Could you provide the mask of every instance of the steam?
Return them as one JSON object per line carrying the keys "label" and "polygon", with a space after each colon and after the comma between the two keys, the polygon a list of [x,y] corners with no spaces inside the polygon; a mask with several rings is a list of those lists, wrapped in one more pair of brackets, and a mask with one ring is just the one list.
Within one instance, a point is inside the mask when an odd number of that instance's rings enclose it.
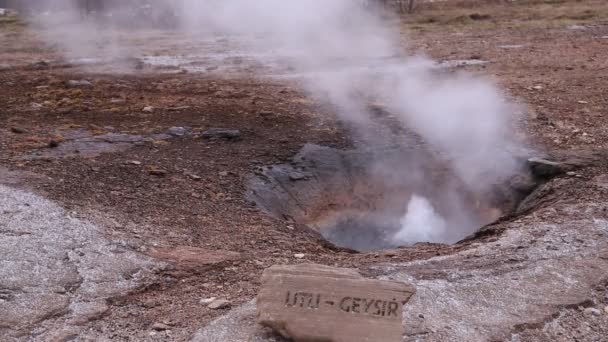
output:
{"label": "steam", "polygon": [[[334,105],[341,119],[353,125],[364,146],[383,144],[387,134],[370,130],[374,116],[369,110],[371,102],[379,103],[391,113],[398,124],[413,131],[449,160],[454,171],[471,190],[484,191],[499,179],[513,173],[517,164],[509,150],[518,145],[513,134],[514,105],[506,101],[497,87],[487,80],[461,74],[450,74],[439,72],[434,62],[423,56],[407,54],[399,40],[399,32],[391,27],[392,21],[364,5],[367,1],[343,0],[305,0],[301,1],[273,0],[181,0],[170,2],[177,21],[175,26],[187,36],[235,36],[257,51],[266,51],[289,58],[295,74],[301,75],[305,88],[313,95]],[[130,17],[125,2],[109,2],[102,20],[82,20],[74,1],[68,1],[62,14],[38,16],[36,21],[44,28],[49,40],[64,49],[69,56],[99,55],[118,57],[142,53],[120,42],[119,23]],[[407,205],[407,213],[402,220],[402,230],[393,238],[405,242],[425,241],[444,242],[454,228],[440,217],[426,198],[413,196]],[[388,170],[398,176],[412,170]],[[416,160],[411,160],[411,169],[417,169]]]}
{"label": "steam", "polygon": [[402,244],[406,245],[415,242],[450,242],[446,238],[448,226],[444,219],[437,213],[430,202],[425,198],[417,195],[413,195],[409,202],[406,213],[401,220],[401,229],[395,234],[394,239],[397,244]]}

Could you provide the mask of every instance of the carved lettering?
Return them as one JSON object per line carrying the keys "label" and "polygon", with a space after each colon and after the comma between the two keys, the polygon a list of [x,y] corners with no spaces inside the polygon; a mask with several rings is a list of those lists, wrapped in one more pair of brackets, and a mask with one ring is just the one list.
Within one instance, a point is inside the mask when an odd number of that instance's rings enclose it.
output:
{"label": "carved lettering", "polygon": [[360,313],[359,310],[361,298],[353,298],[353,300],[351,308],[352,312],[356,313]]}
{"label": "carved lettering", "polygon": [[388,304],[388,316],[395,315],[393,316],[398,317],[397,310],[399,308],[399,304],[397,302],[393,301]]}
{"label": "carved lettering", "polygon": [[387,301],[378,299],[351,297],[349,296],[341,298],[340,302],[329,299],[322,300],[323,294],[298,291],[297,292],[287,291],[285,299],[285,307],[295,307],[305,309],[312,309],[316,310],[324,308],[335,307],[337,306],[341,311],[354,314],[358,314],[381,317],[399,317],[400,313],[400,303],[393,298],[391,301]]}
{"label": "carved lettering", "polygon": [[353,298],[349,297],[343,297],[340,303],[340,309],[346,312],[350,312],[350,300]]}

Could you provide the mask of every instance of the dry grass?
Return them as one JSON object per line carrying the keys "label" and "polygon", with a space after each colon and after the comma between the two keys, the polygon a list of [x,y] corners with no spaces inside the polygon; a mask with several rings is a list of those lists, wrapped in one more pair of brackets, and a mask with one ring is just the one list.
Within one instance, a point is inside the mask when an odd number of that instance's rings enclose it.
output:
{"label": "dry grass", "polygon": [[550,28],[577,24],[608,23],[608,1],[602,0],[534,0],[521,1],[510,3],[499,2],[477,1],[450,1],[442,3],[433,3],[421,5],[414,14],[404,16],[403,21],[411,29],[419,29],[423,30],[430,29],[461,29],[467,27],[483,29],[512,27],[535,28]]}

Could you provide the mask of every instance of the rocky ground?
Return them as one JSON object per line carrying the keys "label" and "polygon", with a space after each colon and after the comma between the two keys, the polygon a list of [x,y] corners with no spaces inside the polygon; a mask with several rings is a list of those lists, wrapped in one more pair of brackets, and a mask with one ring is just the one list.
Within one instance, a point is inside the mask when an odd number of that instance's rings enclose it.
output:
{"label": "rocky ground", "polygon": [[[254,325],[252,300],[258,293],[261,271],[274,264],[314,263],[355,268],[370,277],[406,281],[417,286],[417,292],[406,307],[404,323],[410,340],[602,341],[608,333],[608,167],[605,154],[608,147],[608,60],[608,8],[602,0],[479,6],[441,4],[422,9],[403,21],[403,44],[443,61],[455,61],[456,68],[494,78],[511,96],[528,107],[521,119],[521,130],[539,154],[574,165],[533,192],[533,206],[523,206],[517,215],[489,227],[473,238],[454,245],[423,244],[381,252],[358,253],[330,246],[303,225],[266,215],[244,196],[250,176],[264,166],[287,163],[307,142],[340,149],[353,146],[348,129],[338,122],[331,107],[306,95],[294,80],[283,77],[290,69],[274,69],[241,53],[226,57],[176,63],[155,59],[108,61],[66,61],[57,50],[42,43],[37,32],[16,21],[0,18],[0,310],[1,340],[165,340],[236,341],[273,339]],[[145,51],[148,56],[188,55],[200,43],[223,53],[232,50],[232,42],[224,40],[178,44],[170,32]],[[155,31],[129,38],[142,45]],[[489,63],[462,66],[461,60],[483,60]]]}

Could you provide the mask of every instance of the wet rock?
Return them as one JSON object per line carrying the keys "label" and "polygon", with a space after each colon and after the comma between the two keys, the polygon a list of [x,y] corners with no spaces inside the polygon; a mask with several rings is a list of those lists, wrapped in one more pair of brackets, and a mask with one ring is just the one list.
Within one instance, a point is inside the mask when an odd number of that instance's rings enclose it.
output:
{"label": "wet rock", "polygon": [[86,80],[70,80],[66,82],[66,87],[71,88],[88,87],[92,87],[93,85],[90,81]]}
{"label": "wet rock", "polygon": [[207,305],[208,308],[213,310],[217,310],[227,308],[231,306],[231,305],[230,301],[223,299],[216,299]]}
{"label": "wet rock", "polygon": [[587,316],[599,316],[601,315],[601,311],[598,309],[591,307],[583,309],[583,313]]}
{"label": "wet rock", "polygon": [[208,139],[218,139],[235,140],[240,138],[241,134],[240,130],[236,129],[220,128],[212,128],[205,131],[201,134],[203,138]]}
{"label": "wet rock", "polygon": [[258,307],[258,320],[260,324],[271,328],[283,336],[298,341],[354,342],[359,341],[399,341],[403,335],[402,320],[402,308],[416,291],[412,286],[399,282],[364,279],[356,270],[309,264],[292,266],[273,266],[263,272],[262,285],[257,301]]}
{"label": "wet rock", "polygon": [[538,158],[529,158],[528,161],[528,165],[535,176],[542,178],[553,177],[558,175],[563,174],[568,171],[568,167],[565,164],[544,159]]}
{"label": "wet rock", "polygon": [[168,134],[178,137],[183,136],[187,133],[187,129],[183,127],[172,127],[168,129]]}

